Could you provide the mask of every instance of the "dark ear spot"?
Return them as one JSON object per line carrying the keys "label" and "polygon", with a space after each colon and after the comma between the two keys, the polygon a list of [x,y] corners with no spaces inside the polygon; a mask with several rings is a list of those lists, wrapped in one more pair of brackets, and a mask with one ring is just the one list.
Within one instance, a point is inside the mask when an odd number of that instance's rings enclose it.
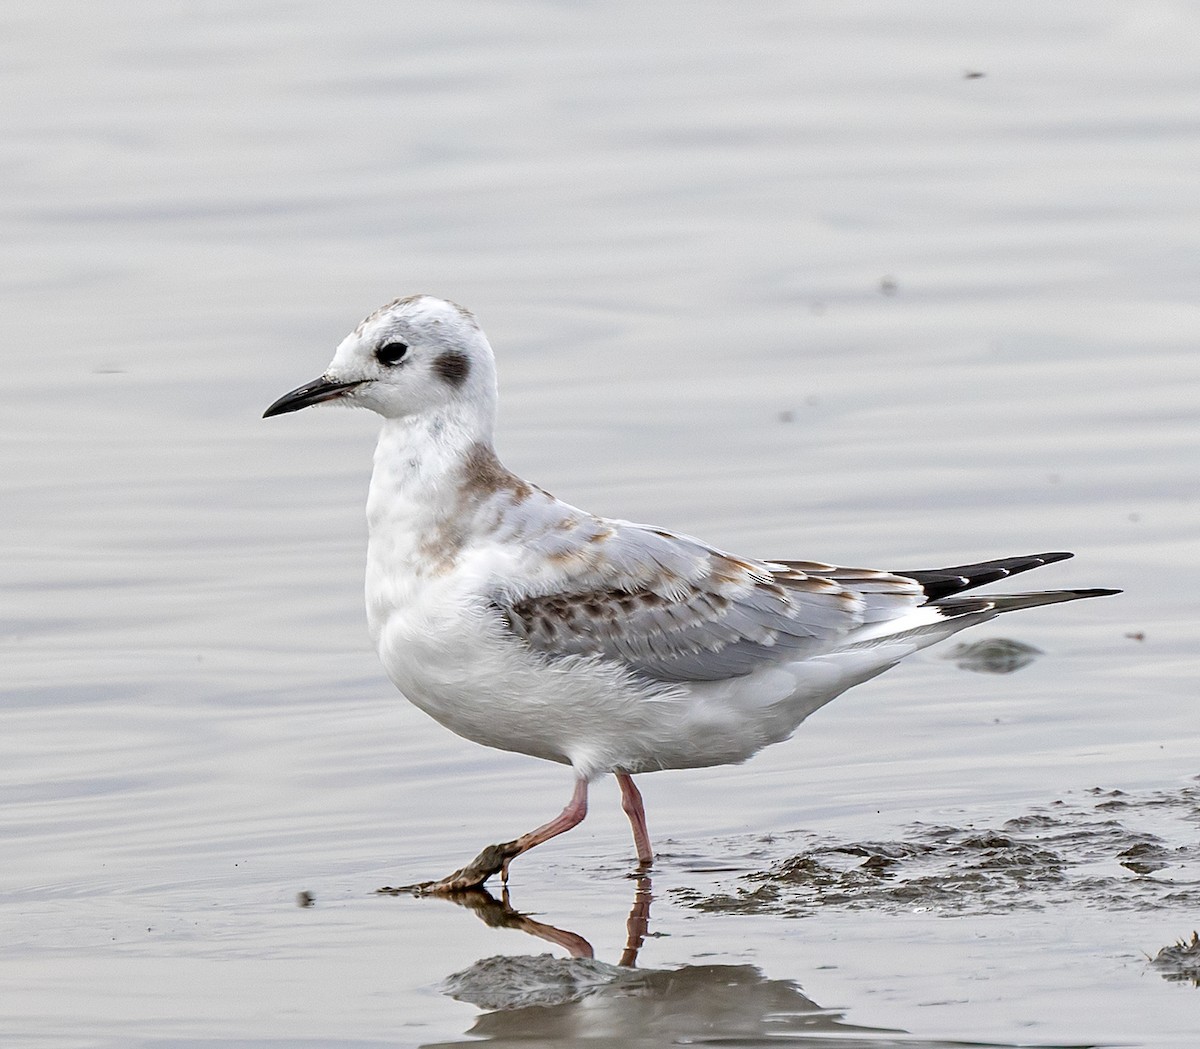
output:
{"label": "dark ear spot", "polygon": [[433,366],[438,375],[451,386],[460,387],[467,379],[470,369],[470,360],[466,355],[455,352],[446,352],[434,359]]}

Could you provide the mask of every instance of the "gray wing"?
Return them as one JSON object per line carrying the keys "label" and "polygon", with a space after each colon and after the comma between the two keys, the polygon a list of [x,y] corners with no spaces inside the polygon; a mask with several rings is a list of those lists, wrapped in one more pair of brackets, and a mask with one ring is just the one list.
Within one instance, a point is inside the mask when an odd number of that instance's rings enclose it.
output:
{"label": "gray wing", "polygon": [[536,650],[550,656],[600,655],[620,661],[634,671],[664,681],[722,680],[832,649],[857,627],[898,617],[919,604],[922,592],[915,581],[884,572],[838,568],[810,562],[768,563],[745,560],[718,551],[694,539],[634,524],[592,518],[577,522],[570,536],[558,533],[556,549],[548,554],[564,569],[525,591],[499,590],[491,599],[513,632]]}

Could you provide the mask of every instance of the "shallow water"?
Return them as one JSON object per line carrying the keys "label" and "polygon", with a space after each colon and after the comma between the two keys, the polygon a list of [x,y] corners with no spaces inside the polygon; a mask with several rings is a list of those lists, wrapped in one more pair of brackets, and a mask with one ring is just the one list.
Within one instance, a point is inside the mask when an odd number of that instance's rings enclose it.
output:
{"label": "shallow water", "polygon": [[[1196,700],[1200,208],[1195,12],[1189,4],[756,4],[315,4],[83,5],[16,0],[4,8],[2,204],[5,507],[1,520],[0,1035],[6,1046],[556,1044],[714,1039],[872,1045],[949,1043],[1195,1045],[1200,1028],[1196,987],[1149,962],[1197,925],[1195,785],[1200,747]],[[842,698],[745,767],[643,777],[659,863],[640,896],[615,788],[599,783],[587,824],[515,865],[509,913],[372,893],[444,871],[558,810],[570,788],[563,771],[458,741],[396,698],[370,653],[361,612],[362,508],[375,425],[366,415],[317,411],[261,422],[266,404],[321,371],[343,333],[382,300],[423,289],[472,305],[501,356],[501,450],[510,466],[588,509],[682,529],[743,553],[913,568],[1065,546],[1080,557],[1037,572],[1039,585],[1125,587],[1122,597],[1039,610],[963,636],[1036,647],[1036,659],[1008,674],[970,672],[936,649]],[[562,943],[530,935],[530,920],[586,940],[603,966],[617,964],[651,895],[638,971],[546,1007],[521,999],[531,983],[578,980]],[[1011,839],[1033,874],[952,852],[978,828]],[[778,876],[800,857],[854,888],[844,899]],[[887,847],[900,855],[879,882],[857,868]],[[774,884],[771,906],[721,906]]]}

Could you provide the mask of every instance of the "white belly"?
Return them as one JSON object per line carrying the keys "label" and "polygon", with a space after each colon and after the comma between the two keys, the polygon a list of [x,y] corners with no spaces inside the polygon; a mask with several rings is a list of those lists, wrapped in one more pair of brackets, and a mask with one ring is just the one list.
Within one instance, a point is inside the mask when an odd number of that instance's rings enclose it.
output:
{"label": "white belly", "polygon": [[410,702],[456,733],[481,744],[572,765],[588,772],[605,771],[620,759],[619,738],[647,732],[647,699],[619,669],[591,659],[571,658],[548,661],[526,649],[522,643],[503,636],[500,622],[482,606],[460,606],[460,614],[429,616],[411,608],[393,611],[381,624],[377,640],[378,653],[391,680]]}
{"label": "white belly", "polygon": [[595,657],[568,656],[548,659],[532,651],[506,631],[502,619],[481,600],[450,592],[449,583],[434,582],[405,606],[384,611],[377,605],[373,625],[380,657],[393,683],[412,703],[458,735],[487,746],[572,765],[587,776],[610,771],[640,772],[741,762],[767,745],[788,738],[804,718],[847,688],[891,665],[904,652],[836,653],[738,678],[715,682],[654,683],[628,674],[620,665]]}

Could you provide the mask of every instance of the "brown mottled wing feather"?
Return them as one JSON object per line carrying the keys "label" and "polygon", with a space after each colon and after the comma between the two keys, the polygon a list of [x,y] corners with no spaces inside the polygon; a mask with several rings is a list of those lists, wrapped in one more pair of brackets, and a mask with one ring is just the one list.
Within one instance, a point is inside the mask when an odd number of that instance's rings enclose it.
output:
{"label": "brown mottled wing feather", "polygon": [[842,567],[813,562],[791,561],[778,561],[771,564],[815,578],[824,579],[846,588],[860,595],[864,603],[863,624],[884,622],[898,618],[925,600],[927,596],[917,579],[902,574],[878,570]]}
{"label": "brown mottled wing feather", "polygon": [[546,591],[493,598],[512,630],[535,650],[551,655],[599,655],[618,660],[633,670],[664,681],[721,680],[831,649],[862,623],[889,617],[914,606],[920,591],[914,582],[883,573],[838,570],[826,565],[754,563],[716,551],[695,540],[631,524],[614,522],[602,562],[595,559]]}

